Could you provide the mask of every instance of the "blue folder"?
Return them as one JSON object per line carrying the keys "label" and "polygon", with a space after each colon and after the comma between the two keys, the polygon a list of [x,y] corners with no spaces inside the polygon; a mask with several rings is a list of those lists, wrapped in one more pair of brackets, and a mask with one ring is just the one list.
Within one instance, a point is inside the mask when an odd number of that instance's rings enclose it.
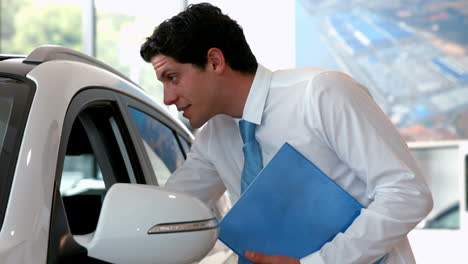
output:
{"label": "blue folder", "polygon": [[220,223],[220,232],[219,239],[241,257],[244,257],[244,251],[251,250],[272,255],[283,255],[302,258],[318,250],[326,243],[330,241],[340,232],[344,232],[359,214],[363,206],[327,176],[311,162],[286,142],[274,157],[263,169]]}

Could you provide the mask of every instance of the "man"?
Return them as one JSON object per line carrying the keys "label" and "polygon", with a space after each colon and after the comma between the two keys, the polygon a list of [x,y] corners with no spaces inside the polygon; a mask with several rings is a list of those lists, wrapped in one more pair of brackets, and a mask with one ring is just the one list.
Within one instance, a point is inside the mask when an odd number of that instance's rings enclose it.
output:
{"label": "man", "polygon": [[186,10],[159,25],[141,48],[141,56],[154,67],[157,77],[164,84],[164,103],[168,105],[175,104],[194,128],[198,128],[206,124],[199,134],[184,165],[172,175],[166,186],[188,192],[212,206],[227,188],[234,202],[240,197],[244,161],[243,144],[239,130],[239,123],[245,122],[256,126],[255,137],[258,142],[263,165],[267,163],[285,142],[289,143],[316,165],[333,180],[366,207],[345,232],[339,234],[319,250],[301,259],[284,256],[270,256],[255,252],[246,252],[245,256],[254,263],[290,264],[297,263],[309,264],[330,263],[372,263],[385,256],[384,263],[415,263],[406,235],[428,214],[432,207],[432,197],[416,165],[405,144],[394,127],[370,96],[367,89],[347,75],[333,71],[315,68],[308,68],[273,72],[258,64],[246,41],[241,27],[217,8],[209,4],[190,5]]}

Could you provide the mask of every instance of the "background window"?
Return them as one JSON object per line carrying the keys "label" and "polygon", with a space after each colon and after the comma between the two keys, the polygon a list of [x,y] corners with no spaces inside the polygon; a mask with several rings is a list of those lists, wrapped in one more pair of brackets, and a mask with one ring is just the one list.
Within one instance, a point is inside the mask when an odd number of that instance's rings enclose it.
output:
{"label": "background window", "polygon": [[0,0],[0,33],[0,53],[17,54],[28,54],[39,45],[50,44],[60,45],[81,51],[82,22],[80,1],[64,1],[42,0]]}
{"label": "background window", "polygon": [[155,27],[167,18],[171,17],[181,11],[182,7],[182,1],[165,1],[159,0],[153,1],[139,0],[127,1],[95,0],[96,10],[96,34],[97,58],[116,68],[141,86],[154,97],[157,101],[162,102],[162,85],[157,79],[151,66],[142,59],[140,55],[140,47],[147,37],[151,35]]}
{"label": "background window", "polygon": [[134,120],[140,135],[154,171],[159,185],[164,186],[171,173],[181,166],[184,160],[184,157],[178,143],[173,131],[159,121],[136,109],[129,107],[130,112]]}
{"label": "background window", "polygon": [[420,227],[432,229],[460,229],[460,194],[459,192],[462,169],[459,164],[459,149],[458,145],[447,146],[431,147],[412,148],[411,151],[417,162],[421,170],[432,193],[434,205],[432,210],[423,222],[421,222]]}
{"label": "background window", "polygon": [[[141,45],[145,40],[162,21],[180,12],[185,5],[185,1],[169,1],[157,0],[148,2],[144,0],[124,1],[98,0],[0,0],[0,53],[7,54],[28,54],[37,46],[49,44],[58,45],[84,52],[101,60],[120,71],[149,92],[157,101],[162,102],[162,86],[156,78],[152,67],[141,59],[139,51]],[[92,42],[92,48],[82,42]],[[93,14],[83,11],[93,9]]]}

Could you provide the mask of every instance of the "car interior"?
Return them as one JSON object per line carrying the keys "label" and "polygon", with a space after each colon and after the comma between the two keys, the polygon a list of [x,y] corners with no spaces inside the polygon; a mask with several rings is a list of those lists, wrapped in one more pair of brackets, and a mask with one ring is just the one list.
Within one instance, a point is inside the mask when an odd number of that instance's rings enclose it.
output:
{"label": "car interior", "polygon": [[[85,186],[80,188],[80,184],[83,180],[90,179],[97,180],[100,170],[87,135],[80,120],[78,118],[73,125],[68,144],[64,164],[64,169],[61,181],[61,189],[62,197],[71,233],[81,235],[93,232],[96,228],[102,204],[106,191],[106,189],[99,185],[93,186]],[[72,169],[80,176],[76,177],[71,173],[67,173],[66,169]],[[74,189],[75,193],[71,195],[67,195],[63,193],[70,189]],[[67,189],[63,189],[65,182],[70,187]],[[76,157],[87,157],[87,159],[72,159]]]}
{"label": "car interior", "polygon": [[70,129],[69,135],[66,139],[66,147],[63,159],[62,175],[58,177],[55,189],[51,228],[51,238],[49,244],[49,252],[48,263],[88,263],[106,263],[99,260],[87,257],[86,250],[73,239],[73,235],[89,234],[95,231],[106,192],[116,182],[130,183],[129,171],[133,169],[126,166],[121,153],[122,149],[117,139],[119,131],[111,124],[114,117],[113,107],[109,104],[90,107],[80,112]]}

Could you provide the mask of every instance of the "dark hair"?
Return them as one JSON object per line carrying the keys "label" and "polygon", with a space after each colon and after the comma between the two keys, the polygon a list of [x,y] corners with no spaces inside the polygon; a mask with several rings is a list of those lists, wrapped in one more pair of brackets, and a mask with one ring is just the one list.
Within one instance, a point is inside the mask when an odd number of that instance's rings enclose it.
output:
{"label": "dark hair", "polygon": [[160,24],[154,31],[152,35],[146,39],[145,43],[141,46],[140,53],[142,57],[145,61],[150,62],[151,58],[157,55],[164,55],[172,58],[181,63],[190,63],[199,68],[204,68],[207,62],[207,53],[210,48],[219,48],[223,53],[227,64],[234,70],[244,73],[248,73],[255,74],[258,64],[246,40],[240,25],[228,16],[222,13],[220,9],[208,3],[197,4],[189,5],[186,10]]}

